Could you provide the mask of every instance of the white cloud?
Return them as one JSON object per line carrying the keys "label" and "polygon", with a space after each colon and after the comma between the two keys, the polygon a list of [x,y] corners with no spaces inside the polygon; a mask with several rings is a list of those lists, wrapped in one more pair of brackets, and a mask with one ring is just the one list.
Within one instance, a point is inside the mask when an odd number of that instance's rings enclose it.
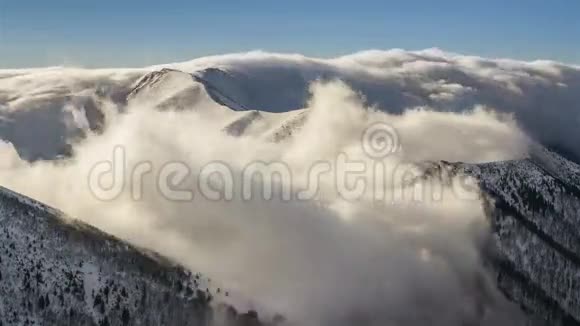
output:
{"label": "white cloud", "polygon": [[[322,177],[318,196],[308,201],[252,200],[210,201],[197,194],[192,202],[174,202],[161,196],[154,174],[144,177],[144,201],[135,201],[129,186],[115,201],[101,201],[93,195],[87,182],[92,166],[111,156],[117,145],[125,149],[128,171],[143,162],[150,162],[156,172],[168,162],[183,162],[195,172],[211,161],[226,162],[238,179],[247,164],[257,161],[280,161],[290,166],[292,179],[280,180],[300,188],[313,162],[323,160],[331,162],[342,152],[352,159],[371,165],[374,161],[364,154],[360,142],[364,129],[374,122],[389,123],[400,133],[402,150],[384,160],[388,171],[403,167],[416,172],[421,161],[448,158],[466,161],[484,161],[525,156],[527,140],[511,119],[482,109],[459,115],[422,110],[411,110],[402,115],[387,114],[368,108],[353,90],[342,82],[314,84],[307,108],[309,116],[304,126],[283,143],[272,143],[260,133],[237,138],[223,134],[224,120],[205,112],[216,105],[209,98],[197,103],[194,111],[160,112],[143,105],[128,108],[128,114],[113,117],[104,134],[92,136],[75,147],[75,157],[68,162],[39,162],[29,166],[24,162],[0,171],[0,183],[46,202],[90,223],[139,245],[153,249],[207,275],[232,292],[231,300],[240,307],[256,308],[262,312],[278,312],[301,324],[324,325],[349,325],[367,322],[373,325],[459,325],[476,322],[482,325],[515,325],[519,317],[495,289],[483,266],[480,250],[487,236],[487,226],[479,200],[458,199],[456,190],[436,180],[433,185],[442,189],[442,200],[416,203],[407,198],[377,206],[372,193],[366,193],[357,201],[344,200],[337,192],[332,174]],[[403,190],[406,184],[387,173],[395,188],[385,188],[386,193]],[[196,187],[195,173],[181,186],[187,189]],[[378,180],[371,174],[365,178],[371,186]],[[131,185],[129,172],[126,185]]]}
{"label": "white cloud", "polygon": [[[513,316],[484,270],[479,249],[489,232],[478,200],[459,200],[453,190],[437,182],[433,185],[445,190],[442,201],[416,204],[403,199],[392,205],[377,206],[372,193],[365,193],[357,202],[344,200],[337,192],[336,180],[331,176],[321,178],[319,195],[311,201],[251,201],[213,202],[196,195],[194,202],[176,203],[161,197],[153,176],[144,179],[145,201],[134,201],[128,188],[115,202],[98,201],[86,185],[91,167],[111,155],[118,144],[126,149],[128,168],[149,161],[157,171],[167,162],[180,161],[196,171],[211,161],[227,162],[239,179],[245,165],[255,161],[282,161],[292,170],[292,179],[280,181],[298,188],[303,186],[311,166],[320,160],[333,162],[340,153],[371,165],[360,144],[362,132],[372,123],[387,123],[397,131],[402,149],[384,159],[390,172],[401,166],[413,174],[421,171],[423,161],[485,162],[525,157],[530,137],[573,155],[580,155],[578,124],[580,120],[580,68],[547,61],[527,62],[468,57],[432,49],[423,51],[368,51],[333,59],[255,52],[203,58],[167,66],[194,73],[216,88],[206,94],[200,84],[179,73],[152,93],[168,110],[177,105],[185,111],[157,112],[150,101],[124,102],[135,80],[158,66],[135,70],[93,70],[61,68],[0,71],[0,137],[15,145],[1,145],[0,183],[49,203],[81,219],[138,244],[152,248],[212,277],[236,294],[230,298],[240,305],[256,305],[259,309],[284,313],[295,320],[332,325],[350,325],[365,317],[381,325],[461,325],[479,319],[483,325],[514,324]],[[227,110],[214,101],[216,89],[246,108],[275,112],[307,108],[297,113],[262,113],[239,139],[225,134],[221,129],[246,114]],[[74,146],[75,156],[69,161],[28,163],[18,159],[14,147],[28,158],[53,157],[84,133],[88,138]],[[269,136],[280,130],[292,135],[281,143],[271,143]],[[385,190],[391,193],[408,189],[403,180],[390,180],[394,186]],[[364,179],[373,187],[379,181],[371,174]],[[194,176],[181,186],[192,187],[198,182]],[[299,124],[302,112],[309,115],[303,125]],[[183,91],[202,92],[190,98]],[[218,67],[223,72],[201,69]],[[98,124],[107,125],[102,135]],[[344,81],[326,83],[318,79]]]}

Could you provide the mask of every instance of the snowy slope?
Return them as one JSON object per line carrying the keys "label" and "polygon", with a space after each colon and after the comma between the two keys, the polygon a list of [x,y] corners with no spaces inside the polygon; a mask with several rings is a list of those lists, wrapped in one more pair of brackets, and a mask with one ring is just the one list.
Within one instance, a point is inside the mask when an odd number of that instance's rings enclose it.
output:
{"label": "snowy slope", "polygon": [[580,185],[576,177],[579,170],[579,166],[538,145],[532,158],[516,161],[496,162],[481,164],[441,163],[432,168],[430,173],[446,171],[456,174],[467,174],[479,180],[485,207],[493,229],[493,251],[491,256],[492,268],[496,271],[498,285],[508,298],[519,304],[523,309],[549,325],[580,325],[580,214]]}
{"label": "snowy slope", "polygon": [[[145,106],[154,108],[158,110],[190,110],[197,111],[209,118],[216,118],[223,123],[223,130],[233,136],[251,135],[278,142],[289,137],[293,132],[301,127],[306,121],[307,113],[304,109],[294,110],[288,110],[280,113],[248,109],[257,106],[249,100],[251,92],[245,89],[239,89],[234,85],[223,84],[224,79],[235,78],[218,69],[207,69],[200,72],[191,74],[176,70],[165,68],[147,74],[137,81],[127,96],[128,109],[135,110]],[[253,85],[250,81],[248,83],[243,85]]]}
{"label": "snowy slope", "polygon": [[0,139],[13,143],[20,155],[27,160],[53,159],[60,155],[68,155],[70,143],[88,132],[97,132],[104,127],[106,110],[103,103],[111,103],[115,106],[123,106],[128,92],[133,82],[147,71],[134,69],[96,69],[98,70],[55,67],[40,69],[18,70],[0,70]]}
{"label": "snowy slope", "polygon": [[213,320],[230,318],[233,324],[248,322],[257,323],[257,319],[251,314],[238,315],[230,308],[225,309],[230,315],[217,313],[210,305],[212,295],[206,286],[207,282],[200,274],[194,274],[153,253],[138,249],[80,222],[65,217],[58,211],[4,188],[0,188],[0,252],[0,325],[7,325],[175,325],[206,325]]}

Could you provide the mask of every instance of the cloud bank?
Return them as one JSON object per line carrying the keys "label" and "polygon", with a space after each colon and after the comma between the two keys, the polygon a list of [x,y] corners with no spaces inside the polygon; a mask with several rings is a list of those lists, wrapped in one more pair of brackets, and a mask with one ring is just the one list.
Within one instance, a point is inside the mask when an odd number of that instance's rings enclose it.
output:
{"label": "cloud bank", "polygon": [[254,52],[200,58],[187,62],[148,67],[141,69],[88,69],[57,67],[41,69],[0,70],[0,137],[14,144],[21,154],[29,159],[50,158],[66,152],[69,139],[77,137],[79,127],[62,121],[70,120],[68,106],[86,115],[92,129],[98,129],[102,123],[101,102],[105,98],[123,106],[127,94],[136,80],[148,72],[168,67],[192,73],[203,78],[210,87],[207,91],[216,98],[213,89],[221,90],[245,108],[277,112],[283,112],[304,107],[309,97],[309,85],[316,80],[342,80],[364,96],[366,105],[373,105],[386,112],[399,114],[410,109],[424,107],[443,112],[469,112],[476,106],[482,106],[501,113],[512,114],[520,127],[535,140],[558,151],[574,161],[580,161],[580,147],[576,141],[580,136],[577,125],[580,120],[580,67],[549,61],[526,62],[507,59],[489,59],[444,52],[436,48],[413,52],[401,50],[377,51],[366,51],[331,59],[321,59],[295,55]]}
{"label": "cloud bank", "polygon": [[[482,257],[489,233],[475,186],[441,178],[431,178],[418,198],[414,181],[432,161],[488,162],[526,157],[530,141],[538,141],[573,158],[580,157],[578,140],[580,68],[547,61],[526,62],[469,57],[432,50],[413,52],[393,50],[363,52],[330,60],[259,52],[203,58],[188,62],[131,70],[95,70],[64,68],[0,70],[0,150],[0,184],[32,196],[111,233],[172,258],[211,277],[218,287],[227,288],[231,295],[218,297],[244,309],[257,309],[263,314],[282,313],[291,322],[302,325],[516,325],[521,322],[519,314],[496,290]],[[292,201],[275,196],[268,201],[258,196],[244,201],[237,187],[231,200],[211,200],[194,190],[191,201],[169,200],[160,190],[158,179],[163,167],[173,161],[189,167],[188,178],[170,186],[176,189],[198,190],[200,171],[215,161],[227,166],[236,181],[242,180],[246,166],[256,162],[280,162],[290,173],[275,180],[274,189],[291,186]],[[126,185],[113,201],[98,199],[88,181],[95,165],[113,159],[116,147],[123,149],[125,171],[133,172],[145,162],[153,168],[137,186],[144,196],[136,201],[132,172],[120,176]],[[397,134],[397,150],[377,160],[360,143],[366,129],[377,123],[391,126]],[[366,167],[360,179],[366,186],[356,199],[348,198],[338,188],[337,173],[341,155]],[[297,194],[309,184],[312,167],[321,162],[328,163],[330,171],[320,176],[316,195],[299,201]],[[126,97],[141,77],[160,68],[174,68],[194,75],[173,71],[153,76],[138,95]],[[233,124],[237,136],[227,134]],[[271,172],[272,167],[264,166],[261,172]],[[238,108],[261,112],[237,112]],[[380,175],[374,168],[381,161]],[[261,191],[259,182],[252,186]]]}
{"label": "cloud bank", "polygon": [[[334,163],[341,153],[370,167],[378,162],[361,147],[361,136],[369,125],[383,123],[392,126],[400,139],[398,150],[380,160],[384,167],[384,179],[368,172],[362,177],[370,190],[380,188],[385,193],[415,191],[407,178],[399,179],[392,172],[402,168],[406,175],[421,176],[422,162],[444,159],[477,162],[518,158],[526,155],[528,138],[518,127],[514,118],[480,106],[460,114],[436,111],[428,107],[410,109],[401,114],[391,114],[369,106],[364,98],[343,81],[313,83],[304,108],[308,114],[305,123],[292,131],[292,136],[276,144],[263,135],[287,117],[287,113],[264,117],[266,127],[252,129],[241,137],[232,137],[221,130],[239,113],[230,112],[230,117],[212,113],[218,106],[209,95],[196,102],[194,110],[160,111],[141,102],[122,108],[108,109],[106,129],[98,133],[87,132],[88,138],[74,145],[72,159],[31,163],[18,159],[12,146],[3,145],[1,155],[12,158],[0,173],[0,183],[34,197],[129,241],[157,251],[211,277],[215,284],[228,290],[229,296],[219,296],[218,300],[228,300],[241,309],[257,309],[264,315],[281,313],[294,325],[516,325],[521,322],[519,313],[496,290],[492,278],[485,269],[482,253],[487,244],[487,225],[475,188],[455,187],[445,179],[433,179],[430,184],[441,190],[440,198],[404,196],[392,201],[377,202],[373,191],[365,191],[355,200],[344,198],[337,190],[333,172],[320,177],[318,194],[309,200],[253,199],[210,200],[197,193],[191,201],[170,200],[159,192],[158,175],[162,167],[171,162],[182,162],[193,172],[183,181],[174,185],[177,189],[196,189],[200,170],[212,161],[227,164],[238,180],[247,165],[253,162],[283,162],[291,171],[290,177],[277,180],[276,185],[293,184],[295,189],[302,189],[315,162],[329,162],[333,171],[339,169]],[[96,198],[87,179],[95,165],[112,158],[115,148],[122,148],[126,156],[125,167],[131,172],[144,162],[150,163],[154,170],[142,179],[143,198],[135,201],[133,188],[127,186],[112,202]],[[129,185],[133,185],[132,172],[120,176]]]}

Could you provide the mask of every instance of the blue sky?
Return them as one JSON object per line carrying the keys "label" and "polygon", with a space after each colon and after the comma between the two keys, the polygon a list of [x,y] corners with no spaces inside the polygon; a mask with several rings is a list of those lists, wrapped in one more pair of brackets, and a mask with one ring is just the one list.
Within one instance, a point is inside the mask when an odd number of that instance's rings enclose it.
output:
{"label": "blue sky", "polygon": [[381,1],[367,0],[350,1],[302,0],[190,1],[168,0],[164,1],[102,0],[94,1],[74,0],[0,0],[0,68],[58,65],[107,66],[141,66],[159,63],[188,60],[200,56],[257,49],[281,52],[296,52],[314,56],[329,57],[367,49],[403,48],[413,50],[434,47],[456,52],[493,57],[508,57],[524,59],[544,58],[580,64],[580,0],[503,0],[462,1],[454,0],[429,1],[411,0]]}

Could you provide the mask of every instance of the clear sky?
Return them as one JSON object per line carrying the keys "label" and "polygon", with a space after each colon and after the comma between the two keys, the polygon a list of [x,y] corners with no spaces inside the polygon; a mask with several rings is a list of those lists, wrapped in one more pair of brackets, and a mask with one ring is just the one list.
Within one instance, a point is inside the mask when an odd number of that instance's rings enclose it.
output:
{"label": "clear sky", "polygon": [[301,53],[312,56],[329,57],[367,49],[403,48],[413,50],[435,47],[450,51],[493,57],[508,57],[524,59],[552,59],[580,65],[580,0],[438,0],[381,0],[328,1],[304,0],[229,0],[188,1],[174,0],[141,1],[127,0],[0,0],[0,68],[58,65],[107,66],[140,66],[186,60],[205,55],[254,50]]}

